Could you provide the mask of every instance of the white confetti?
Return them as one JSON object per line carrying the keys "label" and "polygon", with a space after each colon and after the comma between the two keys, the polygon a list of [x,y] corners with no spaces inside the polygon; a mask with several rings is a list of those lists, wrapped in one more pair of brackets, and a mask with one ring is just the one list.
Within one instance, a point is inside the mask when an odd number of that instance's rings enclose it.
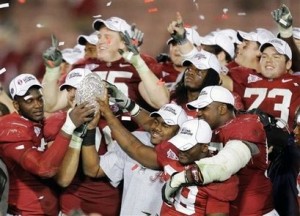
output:
{"label": "white confetti", "polygon": [[4,4],[0,4],[0,8],[4,8],[9,7],[9,3],[2,3]]}
{"label": "white confetti", "polygon": [[6,68],[2,68],[0,71],[0,74],[4,74],[2,73],[6,72]]}
{"label": "white confetti", "polygon": [[39,28],[43,28],[44,26],[41,24],[39,23],[35,25],[37,26],[35,27]]}
{"label": "white confetti", "polygon": [[63,46],[65,43],[66,42],[59,42],[58,46]]}
{"label": "white confetti", "polygon": [[245,16],[247,14],[244,12],[238,12],[238,14],[236,15],[241,16]]}
{"label": "white confetti", "polygon": [[112,2],[112,1],[108,2],[106,5],[107,7],[111,6]]}
{"label": "white confetti", "polygon": [[205,18],[205,16],[203,15],[199,15],[199,19],[204,20]]}
{"label": "white confetti", "polygon": [[223,13],[227,13],[228,12],[228,8],[223,8]]}
{"label": "white confetti", "polygon": [[100,15],[96,15],[92,17],[94,18],[101,18],[103,16],[99,14]]}

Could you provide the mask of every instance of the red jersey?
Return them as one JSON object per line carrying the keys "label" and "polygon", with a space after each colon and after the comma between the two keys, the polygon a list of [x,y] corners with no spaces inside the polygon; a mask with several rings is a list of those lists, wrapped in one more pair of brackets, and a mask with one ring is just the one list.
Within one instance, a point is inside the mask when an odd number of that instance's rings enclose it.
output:
{"label": "red jersey", "polygon": [[259,154],[253,156],[246,166],[240,170],[237,174],[239,178],[239,191],[237,199],[232,203],[230,215],[241,215],[245,216],[256,215],[262,215],[273,210],[272,193],[272,187],[271,182],[265,175],[268,165],[266,135],[263,127],[257,115],[247,114],[242,114],[233,119],[223,126],[215,130],[214,131],[213,141],[225,144],[230,140],[244,140],[256,144],[259,150]]}
{"label": "red jersey", "polygon": [[[93,72],[97,73],[102,79],[107,81],[117,86],[117,88],[123,92],[127,96],[136,102],[142,107],[146,109],[150,109],[149,112],[154,109],[148,105],[142,97],[139,92],[138,86],[141,81],[141,79],[138,73],[135,68],[131,64],[127,62],[122,58],[114,62],[109,63],[101,61],[97,59],[87,59],[74,65],[74,69],[75,68],[81,67],[90,69]],[[141,55],[141,56],[152,72],[160,79],[161,78],[161,68],[157,66],[158,64],[155,59],[149,56],[145,55]]]}
{"label": "red jersey", "polygon": [[16,215],[57,215],[59,211],[58,201],[54,182],[50,179],[44,179],[54,176],[58,170],[61,163],[68,148],[70,139],[65,137],[58,133],[51,147],[45,150],[45,147],[42,146],[43,131],[51,129],[40,124],[29,121],[16,113],[13,113],[0,118],[0,125],[1,129],[0,136],[0,156],[5,163],[7,167],[9,175],[9,206],[8,213]]}
{"label": "red jersey", "polygon": [[[69,213],[75,209],[81,209],[85,214],[94,213],[98,213],[104,215],[111,216],[115,216],[119,214],[121,199],[121,194],[119,188],[115,188],[112,186],[107,178],[101,178],[93,179],[86,176],[83,173],[81,161],[79,163],[77,172],[73,180],[69,186],[63,189],[59,197],[60,206],[63,213]],[[50,119],[47,120],[47,125],[51,126],[52,130],[46,135],[49,137],[54,137],[58,130],[60,126],[66,117],[66,112],[59,112],[52,115]],[[103,130],[101,130],[100,140],[100,144],[98,150],[99,155],[104,154],[107,150],[106,146],[109,140],[104,140]],[[103,121],[100,121],[99,127],[105,126],[107,124]],[[107,130],[105,127],[104,131]]]}
{"label": "red jersey", "polygon": [[[161,215],[200,215],[204,215],[212,213],[229,213],[230,202],[236,198],[238,191],[238,179],[236,176],[232,176],[231,178],[223,182],[213,183],[203,186],[190,186],[182,187],[175,197],[174,200],[174,205],[169,206],[164,203],[161,211]],[[166,181],[172,173],[176,172],[180,172],[184,170],[189,168],[189,166],[184,166],[179,163],[177,155],[178,151],[176,147],[169,142],[165,141],[155,147],[157,154],[158,158],[157,159],[159,164],[164,167],[164,176]]]}
{"label": "red jersey", "polygon": [[233,68],[234,72],[231,73],[231,77],[233,80],[234,85],[232,90],[237,93],[241,96],[245,109],[249,110],[254,108],[258,108],[265,112],[282,119],[287,122],[291,130],[293,127],[294,119],[294,115],[296,110],[300,103],[300,93],[299,89],[300,83],[300,77],[289,74],[282,75],[280,78],[272,79],[267,79],[257,73],[253,70],[241,67]]}

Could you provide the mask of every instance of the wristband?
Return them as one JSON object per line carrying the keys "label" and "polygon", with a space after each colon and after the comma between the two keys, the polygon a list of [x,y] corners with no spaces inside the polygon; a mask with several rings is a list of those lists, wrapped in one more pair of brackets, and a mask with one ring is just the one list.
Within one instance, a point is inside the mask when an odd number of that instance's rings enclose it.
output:
{"label": "wristband", "polygon": [[67,113],[66,121],[65,122],[61,129],[63,131],[67,134],[70,135],[72,135],[73,131],[77,128],[76,127],[72,121],[69,115],[69,113],[70,113],[72,109],[69,109]]}
{"label": "wristband", "polygon": [[73,134],[70,142],[69,145],[70,148],[76,149],[80,150],[81,149],[82,141],[83,141],[82,138],[79,137]]}
{"label": "wristband", "polygon": [[95,141],[96,129],[91,129],[93,130],[87,130],[85,137],[83,139],[82,145],[86,146],[90,146],[95,145]]}
{"label": "wristband", "polygon": [[135,117],[139,114],[140,110],[140,106],[138,104],[134,103],[134,108],[130,111],[130,115],[134,117]]}
{"label": "wristband", "polygon": [[202,185],[203,183],[203,178],[199,168],[196,164],[192,164],[188,170],[186,170],[185,175],[185,179],[187,183],[194,183],[198,185]]}

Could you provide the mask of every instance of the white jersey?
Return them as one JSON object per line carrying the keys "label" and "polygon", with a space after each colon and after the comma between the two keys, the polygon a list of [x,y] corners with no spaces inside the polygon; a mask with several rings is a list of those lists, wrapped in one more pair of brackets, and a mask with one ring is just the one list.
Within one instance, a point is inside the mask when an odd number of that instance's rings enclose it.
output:
{"label": "white jersey", "polygon": [[[153,216],[160,215],[160,210],[162,205],[161,190],[164,183],[162,179],[163,172],[149,169],[144,167],[136,161],[131,158],[119,147],[117,143],[114,143],[114,148],[111,148],[105,155],[101,156],[100,165],[107,176],[112,181],[112,185],[117,186],[121,180],[124,180],[123,193],[122,198],[121,211],[120,215],[149,215]],[[148,146],[153,146],[150,142],[150,134],[143,131],[136,131],[132,133],[144,144]]]}

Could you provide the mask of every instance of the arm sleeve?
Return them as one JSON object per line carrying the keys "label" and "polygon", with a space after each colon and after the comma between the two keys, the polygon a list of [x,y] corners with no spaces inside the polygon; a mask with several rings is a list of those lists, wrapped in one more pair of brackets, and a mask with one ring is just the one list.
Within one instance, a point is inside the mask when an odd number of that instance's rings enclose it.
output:
{"label": "arm sleeve", "polygon": [[36,147],[33,146],[31,142],[17,143],[10,143],[3,146],[4,155],[10,158],[29,172],[38,176],[48,178],[53,177],[57,172],[66,152],[68,149],[70,138],[68,138],[59,133],[52,145],[44,152],[39,151]]}
{"label": "arm sleeve", "polygon": [[205,158],[198,161],[196,163],[201,171],[203,178],[203,184],[207,184],[216,181],[223,181],[229,179],[229,177],[237,172],[242,168],[245,167],[251,158],[251,153],[249,148],[242,141],[238,140],[231,140],[226,143],[224,148],[216,155],[212,157]]}

